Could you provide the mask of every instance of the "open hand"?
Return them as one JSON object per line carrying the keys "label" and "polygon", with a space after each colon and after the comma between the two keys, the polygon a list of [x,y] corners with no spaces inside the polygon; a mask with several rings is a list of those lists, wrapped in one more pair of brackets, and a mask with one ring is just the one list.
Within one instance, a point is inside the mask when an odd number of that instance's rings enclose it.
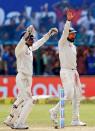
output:
{"label": "open hand", "polygon": [[69,9],[68,11],[67,9],[67,20],[70,21],[74,18],[75,15],[73,11]]}

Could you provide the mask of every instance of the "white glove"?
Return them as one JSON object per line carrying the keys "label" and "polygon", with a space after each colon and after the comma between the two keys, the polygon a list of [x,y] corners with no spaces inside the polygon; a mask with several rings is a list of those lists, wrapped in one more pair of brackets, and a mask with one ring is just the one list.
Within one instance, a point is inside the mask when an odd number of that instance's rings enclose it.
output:
{"label": "white glove", "polygon": [[32,34],[32,36],[35,32],[35,29],[33,25],[29,25],[31,26],[27,27],[26,31],[30,34]]}
{"label": "white glove", "polygon": [[58,33],[58,29],[56,28],[51,28],[48,33],[49,33],[49,36],[52,36]]}
{"label": "white glove", "polygon": [[27,27],[26,32],[24,36],[25,40],[27,40],[30,35],[33,35],[33,37],[35,33],[35,29],[33,25],[31,25]]}

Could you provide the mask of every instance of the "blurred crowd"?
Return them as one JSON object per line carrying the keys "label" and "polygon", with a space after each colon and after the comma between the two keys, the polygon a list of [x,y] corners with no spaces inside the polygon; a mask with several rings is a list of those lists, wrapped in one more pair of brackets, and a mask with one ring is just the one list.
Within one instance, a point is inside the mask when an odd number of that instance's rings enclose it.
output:
{"label": "blurred crowd", "polygon": [[25,7],[23,11],[19,13],[9,14],[4,21],[0,26],[0,45],[1,43],[0,52],[0,74],[10,75],[14,75],[17,73],[16,68],[16,60],[14,52],[16,44],[18,43],[21,34],[26,28],[28,25],[33,24],[36,30],[37,31],[35,35],[36,39],[38,39],[42,37],[51,27],[57,27],[59,31],[58,35],[57,36],[50,39],[48,43],[39,50],[36,52],[34,52],[34,75],[59,75],[60,65],[58,55],[57,43],[62,33],[64,26],[66,18],[66,12],[67,8],[72,8],[73,10],[76,14],[72,22],[72,26],[77,30],[77,34],[75,42],[75,45],[77,45],[77,49],[78,53],[77,52],[78,59],[77,64],[78,62],[78,70],[80,75],[95,75],[95,2],[90,0],[86,1],[87,0],[82,0],[82,3],[79,7],[77,2],[77,6],[73,5],[69,0],[59,0],[59,2],[52,5],[52,11],[49,11],[48,6],[49,6],[48,2],[43,5],[42,5],[39,12],[33,12],[33,10],[31,10],[31,7]]}
{"label": "blurred crowd", "polygon": [[66,12],[67,8],[72,8],[76,15],[75,16],[72,22],[72,26],[75,27],[78,32],[77,35],[76,41],[76,45],[95,45],[95,2],[93,1],[89,2],[89,0],[84,0],[82,1],[82,5],[78,6],[78,0],[74,3],[77,3],[75,7],[72,7],[75,5],[72,5],[73,1],[71,4],[70,0],[61,0],[57,3],[54,3],[52,6],[52,11],[49,11],[49,5],[50,4],[46,3],[40,7],[40,11],[38,12],[33,12],[32,7],[25,6],[24,10],[22,12],[18,13],[19,12],[14,12],[7,14],[7,16],[1,24],[0,27],[0,38],[1,42],[9,43],[13,43],[12,42],[16,44],[19,39],[21,32],[25,30],[28,25],[33,24],[37,30],[36,37],[38,40],[44,34],[52,27],[56,27],[55,26],[59,29],[59,34],[55,37],[53,38],[53,42],[54,41],[58,40],[61,34],[62,33],[66,18]]}
{"label": "blurred crowd", "polygon": [[[58,48],[53,46],[42,46],[41,49],[35,52],[34,51],[34,56],[33,71],[34,75],[59,75],[60,69],[59,57],[58,52]],[[90,47],[86,46],[78,46],[77,49],[77,64],[78,64],[77,68],[80,75],[95,75],[95,46]],[[15,45],[4,45],[6,46],[1,46],[0,50],[0,74],[3,75],[16,75],[17,71],[16,69],[16,65],[15,50]]]}

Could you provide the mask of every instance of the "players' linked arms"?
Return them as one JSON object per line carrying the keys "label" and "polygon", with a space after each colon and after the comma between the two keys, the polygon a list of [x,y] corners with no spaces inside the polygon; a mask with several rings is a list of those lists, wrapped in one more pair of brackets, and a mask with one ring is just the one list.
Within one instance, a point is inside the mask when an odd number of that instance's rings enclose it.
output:
{"label": "players' linked arms", "polygon": [[58,33],[58,29],[56,28],[51,28],[47,34],[46,34],[39,40],[32,45],[32,51],[35,51],[36,50],[41,46],[52,36]]}
{"label": "players' linked arms", "polygon": [[58,43],[63,45],[66,41],[69,34],[70,25],[71,21],[74,17],[75,16],[73,12],[71,12],[73,11],[69,9],[68,11],[67,9],[67,20],[64,26],[64,29],[61,37],[59,41],[60,42]]}

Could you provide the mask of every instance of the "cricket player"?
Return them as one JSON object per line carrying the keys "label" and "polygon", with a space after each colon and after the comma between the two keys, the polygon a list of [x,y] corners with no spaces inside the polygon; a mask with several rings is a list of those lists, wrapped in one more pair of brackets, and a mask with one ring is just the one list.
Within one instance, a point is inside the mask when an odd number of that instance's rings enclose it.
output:
{"label": "cricket player", "polygon": [[45,43],[50,37],[51,36],[55,35],[58,31],[57,28],[51,28],[48,33],[43,36],[43,38],[42,38],[36,42],[34,42],[34,34],[35,30],[33,26],[34,25],[30,25],[23,34],[22,33],[21,39],[16,47],[15,52],[16,57],[17,61],[17,69],[18,73],[16,77],[16,86],[18,87],[19,91],[17,99],[14,103],[11,110],[10,114],[4,122],[7,126],[9,126],[13,129],[28,129],[28,126],[26,124],[26,120],[31,111],[33,104],[34,101],[33,100],[31,90],[32,83],[33,67],[33,51],[37,50],[37,49]]}
{"label": "cricket player", "polygon": [[[72,28],[70,26],[72,18],[73,20],[74,15],[71,10],[68,10],[67,13],[67,20],[64,27],[64,30],[61,37],[59,41],[58,47],[59,51],[59,56],[61,69],[60,70],[60,76],[62,84],[62,85],[64,88],[64,99],[67,100],[72,100],[72,120],[71,125],[76,126],[84,126],[87,124],[85,123],[80,121],[79,114],[80,99],[81,95],[81,85],[78,72],[77,71],[77,66],[76,59],[77,55],[76,48],[74,44],[75,37],[76,35],[76,31]],[[58,125],[57,114],[59,110],[59,102],[54,108],[50,109],[50,112],[51,118],[54,123],[55,127],[59,126]]]}

